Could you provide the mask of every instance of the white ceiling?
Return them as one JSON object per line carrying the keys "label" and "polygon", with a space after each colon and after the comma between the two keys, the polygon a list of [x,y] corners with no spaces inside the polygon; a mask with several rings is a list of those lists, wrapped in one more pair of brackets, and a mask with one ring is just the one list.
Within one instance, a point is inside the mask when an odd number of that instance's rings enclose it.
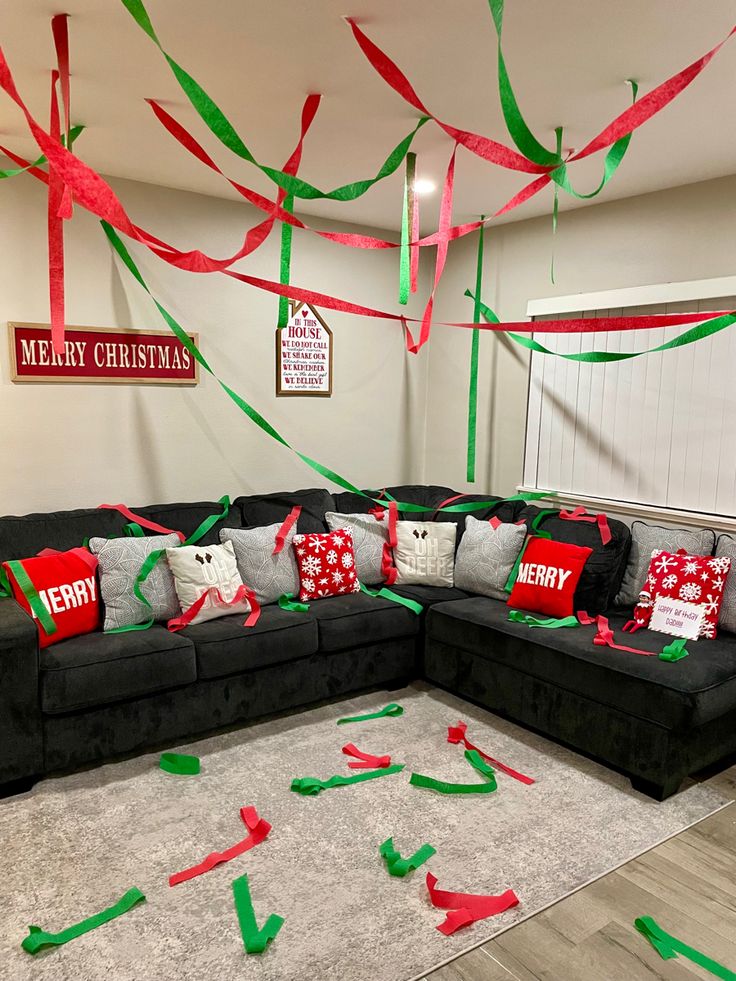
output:
{"label": "white ceiling", "polygon": [[[324,100],[306,144],[301,174],[325,189],[374,174],[391,148],[411,129],[417,114],[376,75],[356,45],[342,17],[353,14],[369,36],[399,63],[430,110],[446,121],[508,143],[496,87],[495,37],[486,0],[192,0],[148,0],[148,9],[164,46],[212,95],[262,162],[281,167],[295,142],[301,105],[307,92],[321,91]],[[155,96],[193,132],[231,176],[261,192],[273,187],[254,169],[216,143],[187,102],[159,52],[117,0],[0,0],[0,40],[21,91],[39,119],[47,120],[48,72],[54,61],[49,18],[64,9],[70,16],[73,118],[88,127],[76,146],[81,157],[105,174],[227,197],[236,197],[225,182],[188,155],[160,126],[143,99]],[[523,112],[536,135],[553,147],[555,125],[565,125],[564,147],[580,147],[629,104],[628,76],[638,79],[642,94],[704,53],[727,34],[733,23],[736,4],[729,0],[508,0],[504,33],[505,58]],[[673,104],[635,133],[627,158],[597,202],[736,173],[736,128],[733,124],[736,66],[736,37]],[[461,149],[458,156],[454,219],[457,223],[496,209],[530,178],[485,163]],[[351,204],[305,202],[302,212],[395,229],[399,221],[402,177],[397,173]],[[416,140],[419,172],[441,185],[452,142],[429,122]],[[35,149],[19,112],[4,95],[0,99],[0,142],[30,157]],[[603,160],[600,154],[569,169],[578,189],[589,190],[597,183]],[[512,220],[550,212],[549,189],[512,214]],[[423,204],[425,232],[435,223],[439,192]],[[563,195],[561,207],[580,206]]]}

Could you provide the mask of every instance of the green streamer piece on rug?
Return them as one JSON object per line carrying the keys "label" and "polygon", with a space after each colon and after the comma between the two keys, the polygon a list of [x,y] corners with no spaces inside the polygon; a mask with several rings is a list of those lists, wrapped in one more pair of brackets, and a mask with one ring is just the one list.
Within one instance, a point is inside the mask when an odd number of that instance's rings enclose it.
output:
{"label": "green streamer piece on rug", "polygon": [[[478,374],[479,356],[480,330],[474,329],[471,334],[471,348],[469,382],[467,438],[466,478],[469,483],[475,482],[476,462]],[[479,230],[476,263],[476,277],[473,321],[479,324],[481,313],[478,299],[482,294],[484,238],[485,225],[480,225]],[[481,221],[485,221],[485,216],[481,214]]]}
{"label": "green streamer piece on rug", "polygon": [[686,648],[686,640],[683,638],[679,638],[665,646],[658,656],[661,660],[674,662],[690,655]]}
{"label": "green streamer piece on rug", "polygon": [[373,590],[367,587],[363,583],[359,583],[361,592],[373,597],[383,598],[400,605],[404,606],[416,615],[422,614],[424,608],[421,604],[408,598],[404,597],[387,587],[383,587],[377,590]]}
{"label": "green streamer piece on rug", "polygon": [[530,627],[550,628],[552,629],[568,627],[579,627],[580,624],[577,618],[573,615],[561,618],[540,619],[529,614],[525,614],[517,610],[511,610],[508,617],[509,622],[523,623]]}
{"label": "green streamer piece on rug", "polygon": [[35,954],[44,948],[60,946],[114,919],[127,912],[140,902],[145,901],[145,896],[140,890],[134,887],[127,892],[112,906],[58,933],[49,933],[36,926],[29,926],[29,934],[21,943],[22,948],[30,954]]}
{"label": "green streamer piece on rug", "polygon": [[278,599],[278,604],[281,609],[290,612],[296,612],[305,613],[309,611],[309,604],[295,600],[293,593],[284,593]]}
{"label": "green streamer piece on rug", "polygon": [[402,858],[399,852],[394,848],[393,838],[390,837],[380,845],[379,850],[381,857],[385,860],[387,869],[390,875],[396,877],[405,877],[408,873],[417,869],[436,853],[436,849],[428,843],[423,844],[415,853],[408,858]]}
{"label": "green streamer piece on rug", "polygon": [[411,773],[410,784],[422,788],[431,789],[443,794],[453,795],[460,794],[489,793],[496,791],[497,785],[494,769],[482,758],[476,750],[466,750],[464,755],[468,763],[473,767],[485,778],[485,782],[469,784],[461,783],[451,783],[443,781],[417,773]]}
{"label": "green streamer piece on rug", "polygon": [[200,760],[197,756],[185,754],[179,754],[171,752],[165,752],[161,754],[159,763],[160,769],[172,774],[181,775],[195,775],[200,773],[201,766]]}
{"label": "green streamer piece on rug", "polygon": [[235,907],[245,950],[249,954],[262,953],[266,948],[269,942],[275,939],[285,921],[283,917],[276,914],[269,915],[262,928],[258,928],[251,898],[247,873],[232,881],[232,888]]}
{"label": "green streamer piece on rug", "polygon": [[346,786],[363,782],[398,773],[404,769],[405,764],[398,764],[392,766],[373,771],[361,773],[350,776],[336,775],[324,781],[313,777],[295,778],[291,784],[291,790],[305,796],[317,796],[321,791],[341,786]]}
{"label": "green streamer piece on rug", "polygon": [[680,955],[724,981],[736,981],[736,973],[694,948],[687,945],[677,938],[666,933],[653,918],[646,916],[635,919],[634,924],[635,928],[646,938],[663,960],[672,959]]}
{"label": "green streamer piece on rug", "polygon": [[338,725],[346,724],[350,723],[367,721],[384,717],[398,717],[404,714],[404,709],[398,703],[390,703],[378,712],[371,713],[350,717],[345,717],[336,721]]}

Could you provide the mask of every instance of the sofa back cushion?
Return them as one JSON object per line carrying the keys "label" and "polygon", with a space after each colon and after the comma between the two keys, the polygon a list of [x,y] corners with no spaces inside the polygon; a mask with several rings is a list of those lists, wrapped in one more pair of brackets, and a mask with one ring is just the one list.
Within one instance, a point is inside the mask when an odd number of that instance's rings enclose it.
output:
{"label": "sofa back cushion", "polygon": [[630,552],[619,591],[615,599],[616,605],[627,607],[636,604],[644,584],[653,550],[657,549],[673,553],[681,549],[692,555],[711,555],[715,545],[715,532],[710,529],[683,529],[651,525],[642,521],[633,521],[631,528],[632,538]]}
{"label": "sofa back cushion", "polygon": [[284,491],[262,495],[242,496],[237,498],[234,503],[241,511],[245,527],[261,527],[283,522],[293,507],[299,505],[302,509],[298,522],[298,529],[301,534],[323,533],[328,530],[324,517],[326,511],[336,511],[334,496],[322,488],[311,488],[294,491]]}
{"label": "sofa back cushion", "polygon": [[82,545],[87,537],[108,537],[122,535],[124,526],[128,520],[116,511],[87,508],[73,510],[0,517],[0,562],[34,556],[45,547],[65,551]]}
{"label": "sofa back cushion", "polygon": [[727,575],[723,589],[723,596],[720,609],[719,624],[720,628],[736,634],[736,537],[728,534],[723,534],[718,537],[714,553],[716,558],[731,558],[730,570]]}
{"label": "sofa back cushion", "polygon": [[[130,508],[133,512],[174,531],[181,531],[187,538],[206,519],[212,514],[221,513],[222,505],[216,501],[207,501],[203,502],[156,504]],[[243,528],[242,512],[237,503],[233,503],[226,517],[214,524],[202,538],[198,540],[197,545],[207,545],[220,544],[219,531],[224,528]]]}
{"label": "sofa back cushion", "polygon": [[[557,510],[541,519],[536,530],[550,534],[553,540],[592,549],[592,553],[584,564],[575,595],[575,611],[584,610],[592,615],[603,612],[612,606],[620,588],[631,544],[631,532],[624,522],[608,517],[608,524],[611,534],[611,541],[603,545],[598,524],[576,520],[567,520],[559,517]],[[542,509],[534,505],[527,505],[520,514],[519,520],[524,520],[531,531],[533,522]]]}

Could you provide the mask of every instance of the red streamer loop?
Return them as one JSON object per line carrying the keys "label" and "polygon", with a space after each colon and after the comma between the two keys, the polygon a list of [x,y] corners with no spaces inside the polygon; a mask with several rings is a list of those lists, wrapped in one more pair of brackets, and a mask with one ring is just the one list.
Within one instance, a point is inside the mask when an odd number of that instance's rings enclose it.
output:
{"label": "red streamer loop", "polygon": [[[398,572],[394,564],[392,551],[397,545],[397,534],[396,525],[398,518],[398,509],[395,501],[389,501],[387,509],[379,506],[369,509],[368,513],[374,516],[377,521],[383,521],[388,510],[388,539],[383,546],[381,562],[381,574],[386,585],[390,586],[395,584]],[[378,496],[383,496],[384,490]]]}
{"label": "red streamer loop", "polygon": [[202,862],[183,871],[172,874],[169,878],[169,885],[173,886],[198,876],[209,871],[218,865],[229,861],[241,855],[265,840],[271,829],[271,825],[266,821],[258,816],[255,807],[245,806],[240,809],[240,816],[250,833],[246,838],[222,852],[214,852],[207,856]]}
{"label": "red streamer loop", "polygon": [[591,523],[597,523],[602,543],[605,547],[612,539],[612,536],[606,515],[602,513],[594,515],[589,515],[584,507],[578,506],[572,512],[561,509],[558,516],[563,520],[580,521]]}
{"label": "red streamer loop", "polygon": [[291,510],[278,530],[276,535],[274,548],[272,554],[275,555],[279,554],[283,549],[287,535],[291,529],[296,523],[301,513],[302,509],[302,505],[296,505]]}
{"label": "red streamer loop", "polygon": [[535,780],[511,768],[482,751],[468,740],[466,736],[467,724],[461,720],[454,726],[449,726],[447,739],[448,743],[455,744],[462,743],[467,750],[474,750],[484,759],[498,769],[515,779],[527,785],[535,784]]}
{"label": "red streamer loop", "polygon": [[199,598],[185,611],[179,616],[168,621],[167,626],[169,631],[176,632],[189,625],[201,610],[208,598],[212,599],[216,605],[224,609],[235,606],[247,601],[250,607],[250,613],[244,622],[243,626],[250,627],[254,626],[260,617],[261,609],[254,592],[247,586],[243,584],[237,590],[232,600],[228,601],[224,599],[218,587],[212,586],[205,590]]}
{"label": "red streamer loop", "polygon": [[348,767],[354,769],[383,769],[391,766],[391,755],[380,756],[364,753],[358,749],[354,744],[350,743],[342,747],[342,752],[346,755],[354,757],[353,761],[348,762]]}
{"label": "red streamer loop", "polygon": [[619,651],[647,656],[658,656],[658,652],[647,651],[619,645],[614,642],[614,635],[613,631],[610,627],[608,619],[602,615],[594,617],[589,616],[585,611],[581,611],[576,615],[581,625],[595,625],[597,628],[597,633],[593,639],[593,643],[598,646],[605,646]]}
{"label": "red streamer loop", "polygon": [[519,900],[513,890],[509,890],[499,895],[482,895],[444,891],[436,888],[437,878],[428,871],[426,878],[430,901],[435,908],[449,910],[443,923],[438,925],[437,929],[446,936],[452,935],[459,929],[478,921],[503,912],[519,904]]}
{"label": "red streamer loop", "polygon": [[102,504],[97,507],[100,509],[112,509],[116,510],[129,520],[134,522],[145,528],[163,535],[172,534],[177,535],[182,543],[187,537],[181,532],[161,525],[143,517],[133,512],[125,504]]}

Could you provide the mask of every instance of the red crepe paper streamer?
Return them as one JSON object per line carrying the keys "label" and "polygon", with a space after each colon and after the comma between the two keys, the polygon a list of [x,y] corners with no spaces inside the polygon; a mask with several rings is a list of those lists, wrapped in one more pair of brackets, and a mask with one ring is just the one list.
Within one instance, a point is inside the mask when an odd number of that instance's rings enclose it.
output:
{"label": "red crepe paper streamer", "polygon": [[142,527],[163,535],[173,534],[177,535],[182,543],[186,537],[182,532],[163,526],[139,515],[132,511],[125,504],[100,504],[97,509],[112,509],[117,511],[129,520],[138,524]]}
{"label": "red crepe paper streamer", "polygon": [[250,832],[247,837],[223,852],[214,852],[209,855],[200,863],[183,871],[172,874],[169,878],[169,885],[173,886],[196,877],[211,870],[218,865],[229,861],[239,856],[264,841],[271,830],[271,825],[266,821],[258,816],[255,807],[245,806],[240,809],[241,818]]}
{"label": "red crepe paper streamer", "polygon": [[373,514],[379,521],[383,520],[387,509],[388,515],[388,539],[383,546],[381,562],[381,574],[386,585],[390,586],[395,584],[398,573],[393,560],[393,550],[397,544],[397,531],[396,527],[398,515],[397,505],[395,501],[389,501],[388,509],[378,507],[370,509],[369,513]]}
{"label": "red crepe paper streamer", "polygon": [[348,767],[354,769],[382,769],[391,766],[391,755],[380,756],[364,753],[357,748],[354,744],[350,743],[342,747],[342,752],[346,755],[354,757],[354,761],[348,762]]}
{"label": "red crepe paper streamer", "polygon": [[[70,85],[69,47],[68,28],[68,14],[61,14],[53,17],[51,23],[53,37],[55,47],[64,115],[66,144],[68,147],[71,128]],[[71,189],[65,185],[59,210],[59,217],[66,220],[71,218],[73,210]]]}
{"label": "red crepe paper streamer", "polygon": [[456,744],[462,743],[467,750],[475,750],[479,755],[496,768],[502,771],[513,778],[527,785],[535,784],[535,780],[509,767],[498,760],[485,753],[469,741],[466,736],[467,724],[461,720],[454,726],[449,726],[447,740],[449,743]]}
{"label": "red crepe paper streamer", "polygon": [[589,616],[586,611],[580,611],[577,615],[578,621],[583,625],[595,625],[597,629],[597,633],[593,639],[593,643],[598,646],[605,646],[619,651],[647,656],[658,657],[658,652],[646,651],[616,644],[614,641],[614,635],[613,631],[610,627],[608,618],[602,615],[598,615],[594,617]]}
{"label": "red crepe paper streamer", "polygon": [[212,599],[216,605],[224,609],[238,605],[247,600],[250,606],[250,612],[243,624],[244,627],[252,627],[257,623],[260,617],[261,609],[254,592],[247,586],[243,584],[237,590],[232,600],[228,601],[224,599],[218,587],[212,586],[205,590],[199,598],[185,611],[179,616],[168,621],[167,628],[170,632],[176,632],[189,625],[201,610],[208,598]]}
{"label": "red crepe paper streamer", "polygon": [[605,546],[612,540],[612,536],[606,515],[602,513],[594,515],[588,515],[584,507],[578,506],[571,512],[564,510],[560,510],[559,517],[564,520],[579,521],[591,523],[596,523],[598,526],[602,544]]}
{"label": "red crepe paper streamer", "polygon": [[[49,290],[52,349],[58,355],[64,355],[65,318],[64,263],[64,241],[63,220],[60,215],[62,209],[64,196],[64,183],[56,169],[49,164],[47,215]],[[56,86],[58,79],[58,73],[55,69],[51,75],[50,130],[51,140],[60,141],[61,135]]]}
{"label": "red crepe paper streamer", "polygon": [[519,904],[519,900],[513,890],[509,890],[499,895],[483,895],[444,891],[436,888],[437,878],[428,871],[426,878],[426,883],[432,905],[436,908],[449,911],[443,923],[438,925],[437,929],[446,936],[452,935],[459,929],[478,921],[501,913]]}
{"label": "red crepe paper streamer", "polygon": [[275,555],[279,554],[283,549],[287,535],[293,526],[295,525],[302,510],[302,506],[298,505],[293,507],[278,530],[276,535],[274,548],[272,554]]}

